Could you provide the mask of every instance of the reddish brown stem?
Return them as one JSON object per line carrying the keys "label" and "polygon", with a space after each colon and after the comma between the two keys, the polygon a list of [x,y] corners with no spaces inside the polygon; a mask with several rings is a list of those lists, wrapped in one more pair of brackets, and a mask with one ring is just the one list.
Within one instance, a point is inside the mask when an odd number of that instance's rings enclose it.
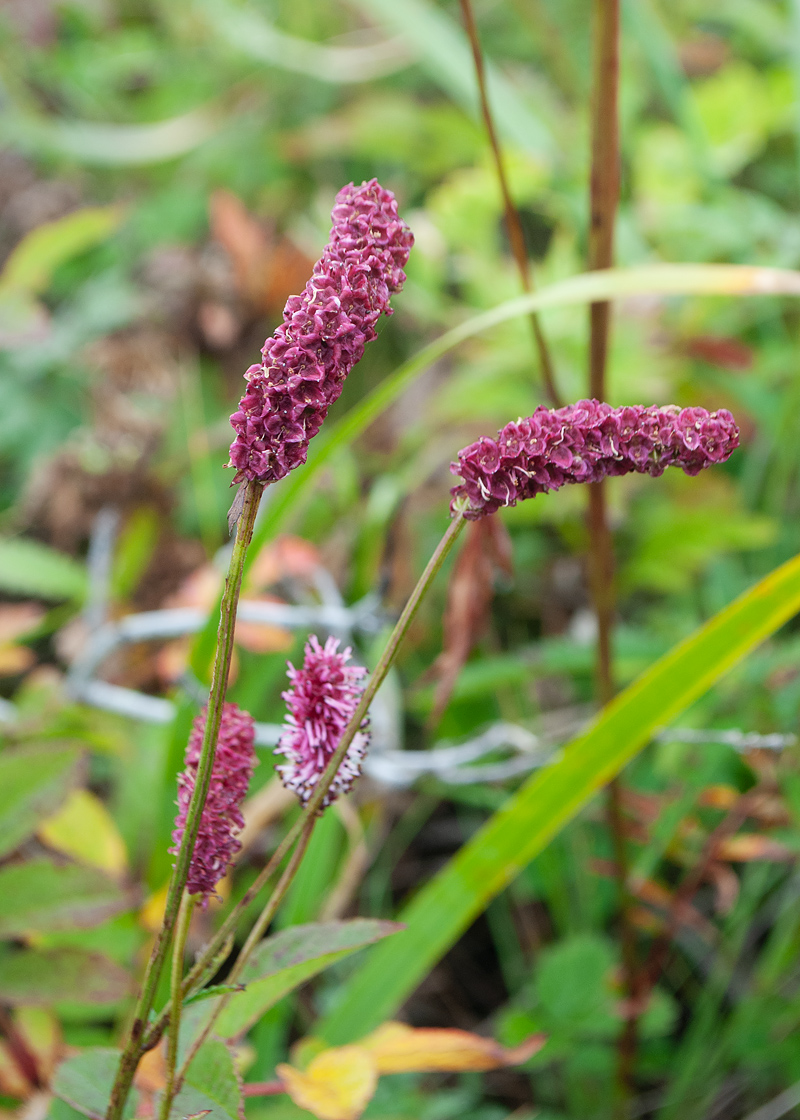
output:
{"label": "reddish brown stem", "polygon": [[709,836],[697,861],[687,873],[673,894],[663,930],[653,942],[643,969],[639,995],[641,1004],[645,1004],[647,996],[657,982],[663,970],[673,938],[681,923],[682,912],[706,877],[723,841],[735,834],[753,810],[755,804],[765,791],[762,785],[758,785],[739,797],[726,816]]}
{"label": "reddish brown stem", "polygon": [[[529,293],[534,287],[532,270],[526,249],[522,224],[519,213],[511,196],[500,144],[489,101],[484,60],[471,0],[460,0],[464,24],[472,47],[482,115],[490,143],[503,201],[506,226],[513,255],[517,266],[524,291]],[[548,345],[537,314],[531,313],[530,320],[546,393],[552,405],[558,407],[562,403],[556,386],[554,368]]]}
{"label": "reddish brown stem", "polygon": [[[620,15],[619,0],[593,0],[593,70],[592,74],[590,212],[588,243],[588,266],[591,270],[609,268],[613,263],[614,231],[619,195],[619,141],[618,108]],[[628,857],[620,778],[615,778],[608,786],[607,817],[612,840],[619,909],[620,937],[627,1013],[618,1044],[618,1081],[623,1108],[633,1090],[637,1035],[639,981],[635,928],[631,920]],[[613,696],[612,637],[615,600],[613,546],[608,525],[605,482],[600,482],[589,487],[590,583],[598,627],[596,675],[599,698],[606,705]],[[602,302],[590,306],[589,395],[603,401],[606,395],[606,373],[611,314],[610,303]]]}
{"label": "reddish brown stem", "polygon": [[282,1082],[278,1080],[273,1081],[248,1083],[243,1084],[243,1093],[244,1097],[257,1097],[273,1095],[277,1095],[285,1092],[285,1088]]}

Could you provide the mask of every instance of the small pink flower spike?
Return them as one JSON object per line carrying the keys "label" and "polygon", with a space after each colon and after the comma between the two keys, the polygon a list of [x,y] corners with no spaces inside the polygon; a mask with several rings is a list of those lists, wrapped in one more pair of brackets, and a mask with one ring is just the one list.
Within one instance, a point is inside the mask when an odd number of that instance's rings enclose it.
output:
{"label": "small pink flower spike", "polygon": [[[252,716],[231,702],[223,705],[221,724],[207,799],[202,814],[186,887],[190,894],[201,894],[207,900],[241,848],[237,834],[244,826],[241,805],[246,794],[253,769],[257,762],[254,749],[255,727]],[[205,727],[207,711],[205,707],[194,722],[185,754],[185,769],[178,777],[178,813],[172,837],[174,843],[169,853],[177,854],[184,834],[189,804],[194,790]]]}
{"label": "small pink flower spike", "polygon": [[660,476],[668,466],[677,466],[690,476],[711,465],[725,461],[739,445],[739,430],[731,413],[723,408],[711,413],[702,408],[628,406],[616,409],[595,400],[583,400],[559,409],[538,408],[531,417],[507,424],[494,439],[486,437],[461,450],[450,470],[463,480],[452,491],[451,511],[463,507],[466,519],[475,520],[522,500],[573,483],[594,482],[603,478],[635,472]]}
{"label": "small pink flower spike", "polygon": [[346,376],[363,355],[365,344],[376,337],[375,325],[381,314],[390,315],[389,296],[402,288],[413,234],[399,217],[394,195],[373,179],[356,187],[351,183],[336,195],[329,241],[302,295],[289,297],[283,315],[284,321],[264,344],[261,363],[251,366],[245,374],[249,386],[230,422],[236,431],[228,465],[236,469],[235,481],[275,482],[306,461],[309,440],[317,434],[332,403],[339,397]]}
{"label": "small pink flower spike", "polygon": [[[308,802],[359,702],[364,689],[365,668],[346,665],[351,655],[351,648],[338,652],[339,640],[329,636],[323,648],[313,634],[306,643],[303,667],[297,670],[288,662],[288,676],[292,687],[282,694],[288,708],[283,734],[274,753],[285,756],[285,763],[276,767],[284,785],[297,794],[304,805]],[[323,808],[350,790],[360,773],[369,742],[368,722],[366,718],[355,736],[322,803]]]}

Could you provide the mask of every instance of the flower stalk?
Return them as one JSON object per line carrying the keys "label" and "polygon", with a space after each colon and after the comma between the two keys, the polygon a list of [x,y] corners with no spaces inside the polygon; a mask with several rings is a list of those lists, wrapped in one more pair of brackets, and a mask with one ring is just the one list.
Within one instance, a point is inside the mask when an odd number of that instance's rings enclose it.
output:
{"label": "flower stalk", "polygon": [[170,999],[170,1020],[172,1025],[168,1037],[166,1063],[167,1070],[166,1081],[161,1102],[159,1120],[168,1120],[174,1098],[180,1088],[175,1076],[176,1072],[182,1003],[181,986],[186,943],[195,901],[195,897],[184,891],[178,917],[174,941],[171,972]]}
{"label": "flower stalk", "polygon": [[210,783],[232,656],[235,623],[246,552],[251,540],[257,512],[264,488],[261,482],[249,480],[246,485],[242,512],[239,520],[222,598],[216,650],[209,697],[206,723],[193,793],[187,809],[185,828],[170,882],[163,921],[155,940],[128,1036],[120,1061],[105,1120],[120,1120],[143,1048],[145,1030],[169,947],[189,873],[191,860]]}
{"label": "flower stalk", "polygon": [[[304,811],[290,835],[300,839],[274,891],[252,929],[227,978],[234,984],[274,916],[300,865],[315,824],[354,738],[361,732],[371,704],[395,659],[401,643],[415,617],[423,598],[456,542],[466,523],[462,511],[457,511],[427,564],[404,608],[335,750],[307,800]],[[194,1044],[175,1083],[179,1086],[193,1055],[211,1031],[215,1022],[228,1000],[227,996],[220,1000],[202,1035]],[[236,915],[240,914],[245,903],[244,898],[217,934],[215,945],[223,932],[235,928]],[[288,850],[287,837],[282,846],[283,855]],[[204,953],[205,958],[214,951],[211,946]],[[275,855],[269,865],[276,865]]]}

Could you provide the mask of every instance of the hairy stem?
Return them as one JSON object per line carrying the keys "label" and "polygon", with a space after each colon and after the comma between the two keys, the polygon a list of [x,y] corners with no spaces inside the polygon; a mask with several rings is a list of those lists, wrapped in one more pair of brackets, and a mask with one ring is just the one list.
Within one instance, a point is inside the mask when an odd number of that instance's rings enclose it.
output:
{"label": "hairy stem", "polygon": [[166,1082],[160,1108],[160,1120],[168,1120],[173,1100],[180,1086],[175,1084],[182,1002],[182,983],[185,949],[195,898],[184,891],[177,922],[174,941],[171,974],[170,999],[171,1012],[170,1019],[170,1028],[167,1045]]}
{"label": "hairy stem", "polygon": [[[612,267],[614,255],[614,229],[619,196],[619,136],[618,113],[620,19],[620,0],[593,0],[593,61],[591,115],[591,161],[588,266],[592,270]],[[607,789],[607,818],[612,840],[619,911],[621,948],[626,999],[626,1018],[618,1041],[618,1082],[622,1112],[633,1090],[638,1029],[638,978],[635,929],[630,919],[631,901],[621,779],[613,778]],[[599,698],[605,706],[615,692],[612,665],[612,637],[615,599],[613,546],[607,518],[605,481],[589,486],[590,582],[598,627],[596,672]],[[606,395],[606,376],[611,307],[609,301],[590,304],[589,395],[603,401]]]}
{"label": "hairy stem", "polygon": [[122,1053],[105,1120],[120,1120],[142,1050],[144,1033],[177,918],[210,782],[226,691],[232,653],[235,622],[246,551],[251,539],[263,485],[257,482],[247,482],[244,501],[224,588],[203,742],[192,797],[189,805],[184,833],[170,882],[163,921],[155,940],[127,1041]]}
{"label": "hairy stem", "polygon": [[[305,819],[305,824],[299,840],[287,866],[267,904],[253,927],[226,980],[231,985],[237,983],[250,956],[274,917],[290,886],[306,852],[317,819],[316,815]],[[212,1031],[217,1019],[230,1000],[230,994],[226,994],[217,1003],[210,1018],[189,1048],[187,1055],[175,1080],[175,1091],[179,1092],[188,1069],[195,1056]]]}
{"label": "hairy stem", "polygon": [[[521,219],[511,195],[497,131],[489,102],[484,60],[471,0],[460,0],[464,25],[471,44],[475,67],[482,115],[489,139],[504,205],[505,218],[510,244],[524,291],[529,294],[534,287],[532,270],[526,249]],[[552,405],[558,408],[562,403],[556,385],[554,368],[550,351],[538,315],[534,312],[529,316],[546,393]]]}

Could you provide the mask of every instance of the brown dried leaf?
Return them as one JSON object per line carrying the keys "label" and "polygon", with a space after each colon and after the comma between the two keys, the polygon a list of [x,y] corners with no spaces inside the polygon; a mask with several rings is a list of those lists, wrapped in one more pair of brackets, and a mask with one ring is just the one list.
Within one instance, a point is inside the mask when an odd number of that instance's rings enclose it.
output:
{"label": "brown dried leaf", "polygon": [[470,523],[465,544],[457,559],[451,576],[443,625],[443,650],[432,666],[429,675],[438,680],[430,721],[432,727],[438,723],[449,701],[458,676],[472,649],[487,624],[494,591],[495,574],[499,572],[510,578],[513,574],[511,541],[503,523],[498,517],[487,517]]}
{"label": "brown dried leaf", "polygon": [[212,194],[210,204],[210,218],[212,235],[225,249],[231,259],[239,293],[257,312],[276,313],[280,311],[289,295],[302,291],[314,265],[290,240],[266,228],[249,212],[237,196],[226,190],[217,190]]}

